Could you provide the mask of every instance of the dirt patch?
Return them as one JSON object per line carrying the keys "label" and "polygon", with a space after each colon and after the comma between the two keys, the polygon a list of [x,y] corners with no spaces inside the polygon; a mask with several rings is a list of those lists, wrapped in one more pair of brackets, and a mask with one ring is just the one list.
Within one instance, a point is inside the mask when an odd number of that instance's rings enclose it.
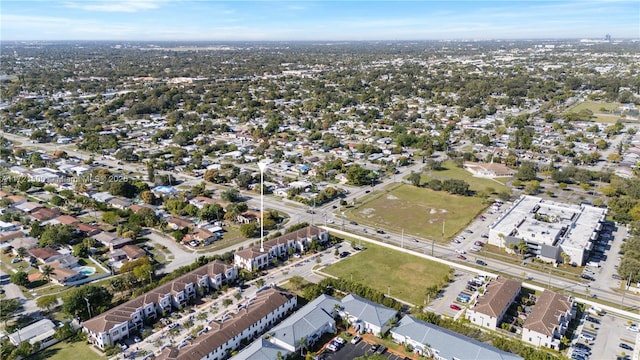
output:
{"label": "dirt patch", "polygon": [[391,194],[389,194],[386,198],[389,200],[396,200],[399,198]]}

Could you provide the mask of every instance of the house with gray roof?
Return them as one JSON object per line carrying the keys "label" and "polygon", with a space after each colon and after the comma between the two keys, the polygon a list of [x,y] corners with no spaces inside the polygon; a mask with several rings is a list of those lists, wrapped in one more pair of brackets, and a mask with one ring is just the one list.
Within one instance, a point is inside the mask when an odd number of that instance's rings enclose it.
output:
{"label": "house with gray roof", "polygon": [[394,341],[400,344],[406,344],[412,346],[415,352],[427,357],[432,357],[438,360],[463,359],[466,360],[522,360],[522,357],[503,351],[491,346],[454,332],[426,322],[421,321],[406,314],[400,321],[397,326],[390,331],[391,335]]}
{"label": "house with gray roof", "polygon": [[287,351],[273,343],[261,337],[257,340],[253,342],[245,348],[235,356],[232,358],[235,360],[269,360],[278,359],[278,353],[284,358],[286,357]]}
{"label": "house with gray roof", "polygon": [[324,333],[336,333],[336,326],[334,318],[334,314],[340,305],[340,301],[330,296],[323,294],[296,312],[271,331],[269,341],[277,345],[286,350],[286,353],[298,351],[301,345],[300,340],[304,338],[307,342],[307,346],[314,344]]}
{"label": "house with gray roof", "polygon": [[390,329],[389,323],[391,319],[396,319],[398,312],[395,310],[374,302],[365,299],[352,294],[349,294],[342,299],[342,307],[339,311],[340,316],[347,319],[355,328],[359,333],[369,332],[377,335],[381,333],[384,333]]}

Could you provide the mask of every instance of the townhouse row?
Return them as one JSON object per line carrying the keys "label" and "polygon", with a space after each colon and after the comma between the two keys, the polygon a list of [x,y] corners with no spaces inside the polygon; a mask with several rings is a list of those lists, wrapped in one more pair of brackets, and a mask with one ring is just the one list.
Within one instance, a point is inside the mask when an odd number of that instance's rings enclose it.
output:
{"label": "townhouse row", "polygon": [[238,276],[238,270],[236,266],[231,266],[219,261],[213,261],[150,291],[101,314],[86,321],[82,325],[84,330],[88,335],[88,341],[102,349],[141,331],[145,323],[152,323],[156,321],[162,316],[170,312],[174,309],[180,309],[198,297],[210,292],[236,280]]}
{"label": "townhouse row", "polygon": [[234,265],[227,265],[218,261],[207,264],[155,289],[84,322],[83,326],[90,342],[103,349],[108,345],[112,345],[141,331],[145,322],[155,322],[162,314],[185,306],[190,301],[214,289],[220,288],[223,284],[233,282],[237,278],[239,269],[244,269],[252,271],[264,268],[270,264],[273,258],[281,257],[293,251],[306,251],[313,240],[324,244],[329,238],[328,232],[315,226],[309,226],[265,242],[264,247],[265,252],[261,252],[259,246],[248,249],[236,251],[234,258]]}

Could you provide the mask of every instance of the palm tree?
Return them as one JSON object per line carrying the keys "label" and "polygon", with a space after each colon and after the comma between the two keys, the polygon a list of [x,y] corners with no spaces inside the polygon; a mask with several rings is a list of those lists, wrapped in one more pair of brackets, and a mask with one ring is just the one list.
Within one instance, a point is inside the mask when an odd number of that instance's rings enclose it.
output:
{"label": "palm tree", "polygon": [[303,355],[303,350],[306,349],[307,345],[307,341],[306,337],[302,337],[299,341],[300,348],[301,354],[300,352],[301,357],[305,355]]}
{"label": "palm tree", "polygon": [[521,256],[523,256],[527,253],[529,249],[527,244],[522,238],[519,242],[517,247],[519,251]]}
{"label": "palm tree", "polygon": [[41,272],[43,277],[46,281],[50,281],[51,275],[55,274],[54,273],[54,268],[49,265],[45,265],[42,269]]}

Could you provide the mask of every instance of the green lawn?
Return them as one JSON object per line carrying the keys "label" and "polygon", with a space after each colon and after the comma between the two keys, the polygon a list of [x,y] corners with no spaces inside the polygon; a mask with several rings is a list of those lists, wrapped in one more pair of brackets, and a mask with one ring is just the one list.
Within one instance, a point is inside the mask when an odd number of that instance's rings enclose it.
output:
{"label": "green lawn", "polygon": [[578,104],[566,110],[569,112],[574,112],[576,113],[582,110],[588,110],[592,111],[595,117],[595,121],[606,123],[615,123],[620,117],[613,114],[614,110],[621,106],[621,104],[616,102],[585,101]]}
{"label": "green lawn", "polygon": [[73,359],[92,360],[105,359],[105,356],[101,356],[90,348],[90,345],[83,341],[79,341],[75,342],[60,342],[28,358],[31,360],[64,360]]}
{"label": "green lawn", "polygon": [[487,189],[492,190],[488,192],[495,192],[510,191],[508,187],[503,184],[510,178],[491,179],[478,177],[474,177],[471,173],[462,168],[457,167],[452,161],[445,161],[442,165],[443,170],[429,171],[425,174],[422,175],[421,183],[424,183],[430,179],[433,178],[440,180],[453,179],[462,180],[468,183],[471,191],[487,191]]}
{"label": "green lawn", "polygon": [[480,198],[452,195],[442,191],[435,191],[404,184],[389,191],[371,194],[372,196],[365,198],[363,203],[345,211],[345,215],[351,220],[374,227],[382,228],[399,234],[403,228],[406,235],[414,235],[424,238],[440,240],[442,236],[443,221],[445,221],[445,240],[452,237],[463,229],[477,216],[481,213],[485,206]]}
{"label": "green lawn", "polygon": [[448,266],[427,260],[411,255],[385,248],[372,244],[366,244],[367,249],[359,252],[323,270],[326,273],[349,280],[362,283],[381,292],[390,291],[391,296],[411,303],[415,305],[421,305],[426,298],[425,291],[430,285],[442,285],[449,272]]}

